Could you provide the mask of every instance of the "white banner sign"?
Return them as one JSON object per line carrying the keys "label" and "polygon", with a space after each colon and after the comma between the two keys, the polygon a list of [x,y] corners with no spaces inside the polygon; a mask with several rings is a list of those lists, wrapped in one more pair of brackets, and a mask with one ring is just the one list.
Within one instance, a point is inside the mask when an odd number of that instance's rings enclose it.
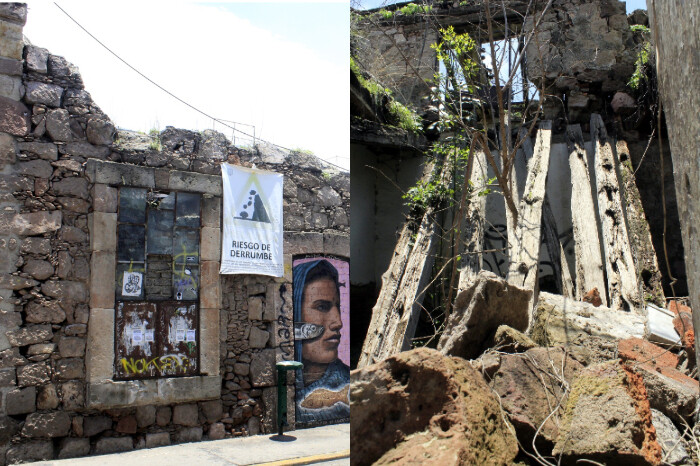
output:
{"label": "white banner sign", "polygon": [[283,249],[283,175],[276,173],[237,166],[223,163],[222,168],[224,202],[221,274],[255,274],[279,277],[284,276]]}

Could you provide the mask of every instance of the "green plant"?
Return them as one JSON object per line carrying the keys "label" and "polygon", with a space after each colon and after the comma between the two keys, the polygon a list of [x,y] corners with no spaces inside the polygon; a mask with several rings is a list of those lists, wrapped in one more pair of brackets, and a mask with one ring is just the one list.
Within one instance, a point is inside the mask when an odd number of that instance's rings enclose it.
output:
{"label": "green plant", "polygon": [[292,151],[300,154],[309,155],[313,156],[314,155],[313,151],[307,149],[297,148],[293,148]]}
{"label": "green plant", "polygon": [[416,209],[423,210],[427,207],[432,205],[436,205],[440,202],[454,195],[454,189],[436,180],[428,182],[421,179],[416,185],[408,190],[403,196],[406,205],[412,210]]}
{"label": "green plant", "polygon": [[414,112],[407,107],[397,101],[393,100],[389,104],[388,108],[389,112],[396,120],[399,127],[408,131],[415,133],[419,133],[422,129],[420,117]]}
{"label": "green plant", "polygon": [[432,11],[432,6],[428,5],[419,5],[412,3],[410,3],[399,9],[400,12],[405,15],[413,15],[419,13],[428,13]]}
{"label": "green plant", "polygon": [[642,81],[647,79],[645,67],[649,62],[651,55],[651,42],[645,42],[637,55],[637,59],[635,63],[635,70],[628,82],[629,87],[635,90],[638,90]]}
{"label": "green plant", "polygon": [[646,26],[642,25],[633,25],[629,27],[633,32],[644,33],[650,33],[650,29]]}
{"label": "green plant", "polygon": [[330,182],[332,178],[332,175],[328,172],[323,171],[321,174],[322,177],[325,181]]}
{"label": "green plant", "polygon": [[394,15],[394,11],[387,10],[385,9],[381,9],[378,13],[382,18],[386,20],[391,19]]}

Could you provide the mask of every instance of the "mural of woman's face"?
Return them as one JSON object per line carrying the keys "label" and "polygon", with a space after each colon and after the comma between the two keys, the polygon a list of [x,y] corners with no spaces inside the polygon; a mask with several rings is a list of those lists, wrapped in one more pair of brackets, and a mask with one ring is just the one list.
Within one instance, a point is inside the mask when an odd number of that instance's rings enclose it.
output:
{"label": "mural of woman's face", "polygon": [[321,278],[306,284],[302,303],[301,318],[303,322],[316,324],[325,327],[322,336],[303,342],[302,347],[302,359],[319,364],[329,364],[338,358],[338,347],[340,343],[341,336],[340,332],[342,325],[340,310],[340,299],[335,281],[329,278]]}

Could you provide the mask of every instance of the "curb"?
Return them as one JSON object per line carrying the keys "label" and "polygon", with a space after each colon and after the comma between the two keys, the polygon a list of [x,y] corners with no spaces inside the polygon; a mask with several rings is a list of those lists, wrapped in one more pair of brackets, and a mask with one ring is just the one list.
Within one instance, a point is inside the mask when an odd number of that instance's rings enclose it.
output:
{"label": "curb", "polygon": [[327,461],[346,458],[350,458],[350,449],[345,450],[333,453],[308,456],[284,460],[262,463],[256,463],[255,466],[288,466],[307,465]]}

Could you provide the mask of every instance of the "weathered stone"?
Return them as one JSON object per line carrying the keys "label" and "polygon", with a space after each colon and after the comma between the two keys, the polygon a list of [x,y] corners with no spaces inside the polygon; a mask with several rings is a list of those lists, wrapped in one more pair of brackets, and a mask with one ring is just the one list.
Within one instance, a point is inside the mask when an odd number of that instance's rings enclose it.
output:
{"label": "weathered stone", "polygon": [[7,445],[12,437],[19,432],[20,426],[18,422],[12,418],[7,416],[0,416],[0,444]]}
{"label": "weathered stone", "polygon": [[222,133],[212,130],[204,130],[201,134],[202,137],[197,156],[204,159],[218,162],[225,161],[228,155],[229,146],[230,144],[227,139]]}
{"label": "weathered stone", "polygon": [[242,376],[247,376],[250,372],[250,364],[246,363],[234,363],[233,370],[234,374]]}
{"label": "weathered stone", "polygon": [[7,229],[9,233],[24,236],[33,236],[56,231],[61,228],[62,215],[60,211],[41,211],[36,212],[17,214],[13,215],[7,226],[3,225],[2,217],[0,220],[0,229]]}
{"label": "weathered stone", "polygon": [[71,358],[67,359],[62,359],[56,362],[55,371],[56,379],[60,380],[81,379],[85,377],[84,362],[83,358]]}
{"label": "weathered stone", "polygon": [[39,157],[44,160],[53,161],[58,160],[58,151],[56,145],[52,143],[32,142],[18,142],[18,150],[22,153],[31,154]]}
{"label": "weathered stone", "polygon": [[83,199],[88,199],[88,183],[86,179],[78,177],[69,177],[53,183],[52,188],[54,192],[58,195],[74,196]]}
{"label": "weathered stone", "polygon": [[617,91],[613,97],[611,103],[612,108],[615,113],[619,113],[626,114],[631,113],[637,110],[637,103],[635,99],[625,92]]}
{"label": "weathered stone", "polygon": [[25,309],[26,313],[26,321],[32,323],[60,323],[64,321],[66,317],[65,313],[57,301],[41,300],[34,300],[27,304]]}
{"label": "weathered stone", "polygon": [[661,412],[655,409],[651,410],[653,424],[656,430],[657,441],[661,445],[664,462],[673,465],[690,465],[692,462],[687,452],[687,446],[686,441],[670,419]]}
{"label": "weathered stone", "polygon": [[213,400],[209,401],[201,402],[200,405],[203,414],[205,418],[207,423],[214,423],[218,421],[222,418],[223,414],[223,408],[221,400]]}
{"label": "weathered stone", "polygon": [[26,364],[27,364],[27,360],[19,354],[19,348],[15,347],[0,351],[0,369],[5,368],[12,368]]}
{"label": "weathered stone", "polygon": [[157,408],[156,415],[156,423],[162,427],[166,426],[170,424],[172,413],[172,409],[167,406],[161,406]]}
{"label": "weathered stone", "polygon": [[511,464],[518,452],[517,442],[501,415],[498,402],[481,376],[464,360],[443,355],[435,350],[420,348],[393,356],[382,362],[351,373],[352,384],[350,397],[353,401],[351,413],[351,438],[363,440],[352,444],[353,464],[387,464],[393,462],[443,464]]}
{"label": "weathered stone", "polygon": [[261,426],[260,419],[256,417],[252,417],[248,420],[247,425],[248,436],[249,435],[253,436],[255,435],[259,435],[260,433]]}
{"label": "weathered stone", "polygon": [[263,316],[263,303],[262,298],[258,297],[250,297],[248,300],[248,318],[251,320],[262,320]]}
{"label": "weathered stone", "polygon": [[90,452],[90,442],[88,438],[64,438],[61,442],[58,457],[59,459],[74,458],[88,455]]}
{"label": "weathered stone", "polygon": [[43,283],[41,289],[45,295],[55,298],[69,298],[75,302],[80,303],[86,302],[87,298],[87,291],[84,283],[76,281],[60,280],[50,280]]}
{"label": "weathered stone", "polygon": [[67,143],[64,147],[66,154],[88,158],[105,159],[111,154],[111,148],[104,146],[98,146],[82,141]]}
{"label": "weathered stone", "polygon": [[14,346],[24,346],[49,341],[54,336],[50,325],[31,325],[26,327],[9,331],[6,334],[11,345]]}
{"label": "weathered stone", "polygon": [[[517,437],[521,444],[531,446],[537,432],[536,444],[541,454],[549,454],[559,433],[559,426],[566,404],[565,391],[584,367],[569,356],[560,348],[533,348],[520,355],[501,354],[499,368],[491,378],[490,385],[501,398],[501,403],[516,431]],[[557,373],[551,372],[551,367],[557,367]]]}
{"label": "weathered stone", "polygon": [[134,447],[132,438],[127,436],[128,437],[103,437],[98,440],[95,445],[95,454],[101,454],[116,453],[120,452],[131,451]]}
{"label": "weathered stone", "polygon": [[70,243],[86,243],[88,236],[81,228],[69,226],[63,226],[60,232],[60,240]]}
{"label": "weathered stone", "polygon": [[36,387],[32,386],[26,388],[13,390],[7,393],[5,401],[6,401],[6,413],[9,415],[18,415],[36,412]]}
{"label": "weathered stone", "polygon": [[173,411],[172,420],[173,424],[181,425],[186,426],[194,426],[198,425],[198,409],[196,404],[186,404],[182,405],[177,405],[173,407]]}
{"label": "weathered stone", "polygon": [[131,415],[122,418],[117,422],[116,431],[122,433],[131,434],[135,434],[137,430],[137,421],[135,416]]}
{"label": "weathered stone", "polygon": [[66,412],[60,411],[45,413],[33,413],[28,415],[22,431],[22,436],[33,437],[58,437],[67,436],[71,427],[71,422],[70,417]]}
{"label": "weathered stone", "polygon": [[23,272],[29,274],[34,278],[38,280],[44,280],[48,278],[53,275],[54,269],[50,262],[41,260],[28,259],[23,268]]}
{"label": "weathered stone", "polygon": [[2,274],[4,275],[0,275],[0,288],[5,289],[15,290],[19,290],[27,288],[31,288],[39,284],[34,280],[12,275]]}
{"label": "weathered stone", "polygon": [[494,336],[494,346],[500,351],[511,353],[520,353],[536,347],[537,345],[533,340],[526,335],[506,325],[503,325],[498,327]]}
{"label": "weathered stone", "polygon": [[[22,79],[18,76],[13,76],[4,74],[0,74],[0,95],[17,101],[21,100],[24,90]],[[3,63],[7,63],[0,60],[0,67]]]}
{"label": "weathered stone", "polygon": [[49,53],[47,49],[30,45],[26,45],[24,50],[25,54],[25,63],[28,71],[32,71],[44,74],[47,72],[47,61]]}
{"label": "weathered stone", "polygon": [[26,175],[34,176],[42,178],[50,178],[53,172],[53,169],[49,161],[40,159],[37,159],[19,163],[15,166],[17,167],[17,172],[21,174]]}
{"label": "weathered stone", "polygon": [[55,109],[47,112],[46,121],[46,129],[52,140],[60,142],[68,142],[72,140],[72,132],[70,126],[70,117],[68,111],[64,109]]}
{"label": "weathered stone", "polygon": [[185,427],[175,433],[174,438],[175,442],[178,443],[197,442],[202,440],[203,432],[202,427]]}
{"label": "weathered stone", "polygon": [[40,362],[41,363],[29,364],[17,369],[17,373],[18,385],[22,387],[40,385],[50,381],[50,377],[49,370],[46,363]]}
{"label": "weathered stone", "polygon": [[96,183],[122,186],[123,185],[136,187],[155,188],[155,177],[153,168],[140,167],[119,163],[94,160],[89,160],[87,165],[86,172],[91,182]]}
{"label": "weathered stone", "polygon": [[87,437],[91,437],[96,435],[104,431],[108,430],[112,428],[112,419],[106,416],[94,416],[90,417],[85,417],[83,420],[83,435]]}
{"label": "weathered stone", "polygon": [[85,341],[83,338],[73,337],[63,337],[59,342],[58,346],[60,355],[64,358],[81,357],[85,355]]}
{"label": "weathered stone", "polygon": [[250,383],[255,387],[264,387],[274,385],[275,381],[275,369],[276,357],[274,349],[266,349],[253,355],[250,365]]}
{"label": "weathered stone", "polygon": [[116,132],[114,125],[108,119],[102,118],[92,118],[88,120],[87,129],[87,138],[90,143],[97,145],[109,145],[113,142]]}
{"label": "weathered stone", "polygon": [[52,440],[34,440],[28,442],[22,443],[12,447],[7,451],[6,458],[7,464],[12,464],[36,461],[42,461],[54,459],[54,448]]}
{"label": "weathered stone", "polygon": [[527,328],[529,316],[529,301],[532,292],[509,284],[503,279],[490,272],[482,271],[470,286],[458,294],[453,311],[450,316],[443,334],[438,344],[438,349],[447,355],[452,355],[470,359],[479,355],[488,339],[499,326],[505,324],[517,330],[523,331]]}
{"label": "weathered stone", "polygon": [[64,327],[64,333],[68,336],[84,336],[87,332],[87,325],[83,324],[72,324]]}
{"label": "weathered stone", "polygon": [[17,148],[15,140],[11,135],[4,133],[0,133],[0,170],[7,164],[11,164],[15,163],[16,159]]}
{"label": "weathered stone", "polygon": [[146,448],[152,448],[164,446],[167,446],[171,444],[170,438],[170,434],[167,432],[160,432],[156,433],[150,433],[146,434]]}
{"label": "weathered stone", "polygon": [[85,388],[84,383],[80,380],[73,380],[60,384],[59,389],[59,397],[65,410],[76,410],[84,408],[85,404]]}
{"label": "weathered stone", "polygon": [[22,75],[22,61],[8,58],[0,57],[0,73],[5,75],[12,76],[18,76],[18,77]]}
{"label": "weathered stone", "polygon": [[42,343],[29,346],[27,354],[31,356],[34,355],[46,354],[50,354],[55,350],[57,345],[54,343]]}
{"label": "weathered stone", "polygon": [[211,194],[215,196],[222,196],[222,182],[220,176],[209,175],[187,172],[175,171],[171,171],[169,182],[169,190],[187,191]]}
{"label": "weathered stone", "polygon": [[49,410],[58,408],[59,402],[58,395],[55,386],[52,384],[49,384],[39,387],[36,401],[37,409],[42,410]]}
{"label": "weathered stone", "polygon": [[553,451],[553,455],[562,455],[562,463],[567,464],[578,458],[584,458],[608,464],[658,464],[661,459],[661,447],[656,441],[652,424],[650,408],[640,378],[633,376],[624,370],[616,360],[584,369],[571,387],[563,420],[560,426],[559,436]]}
{"label": "weathered stone", "polygon": [[26,253],[30,253],[42,255],[46,255],[50,254],[52,250],[50,240],[46,238],[33,238],[25,238],[21,246],[21,252]]}
{"label": "weathered stone", "polygon": [[0,387],[13,387],[17,385],[16,378],[16,372],[14,368],[9,369],[4,369],[0,370]]}
{"label": "weathered stone", "polygon": [[156,407],[151,405],[147,406],[137,406],[135,417],[136,415],[137,424],[139,428],[147,427],[153,425],[156,421]]}
{"label": "weathered stone", "polygon": [[117,210],[118,191],[116,189],[104,184],[95,184],[93,188],[92,199],[93,197],[93,207],[95,212],[110,213],[115,213]]}
{"label": "weathered stone", "polygon": [[262,330],[254,326],[250,328],[249,343],[249,348],[263,348],[266,346],[270,336],[270,332]]}
{"label": "weathered stone", "polygon": [[343,204],[341,197],[334,189],[329,186],[325,186],[317,192],[317,197],[320,204],[324,207],[328,207],[339,206]]}
{"label": "weathered stone", "polygon": [[63,88],[59,86],[55,85],[31,81],[26,84],[26,92],[25,101],[30,104],[42,104],[51,107],[59,107],[61,104],[61,98],[63,94]]}
{"label": "weathered stone", "polygon": [[682,373],[674,368],[657,366],[647,363],[636,363],[631,365],[635,372],[642,376],[648,399],[651,407],[660,411],[669,416],[678,416],[687,417],[691,416],[695,408],[700,390],[698,381]]}
{"label": "weathered stone", "polygon": [[22,103],[16,101],[4,96],[0,96],[0,132],[8,133],[17,136],[24,136],[28,134],[31,128],[31,123],[30,119],[31,113],[27,107]]}
{"label": "weathered stone", "polygon": [[23,3],[4,3],[0,5],[0,17],[4,20],[9,21],[18,25],[22,26],[26,24],[27,12],[27,5]]}
{"label": "weathered stone", "polygon": [[209,426],[208,435],[209,440],[219,440],[225,438],[226,433],[224,424],[220,422],[217,422]]}

